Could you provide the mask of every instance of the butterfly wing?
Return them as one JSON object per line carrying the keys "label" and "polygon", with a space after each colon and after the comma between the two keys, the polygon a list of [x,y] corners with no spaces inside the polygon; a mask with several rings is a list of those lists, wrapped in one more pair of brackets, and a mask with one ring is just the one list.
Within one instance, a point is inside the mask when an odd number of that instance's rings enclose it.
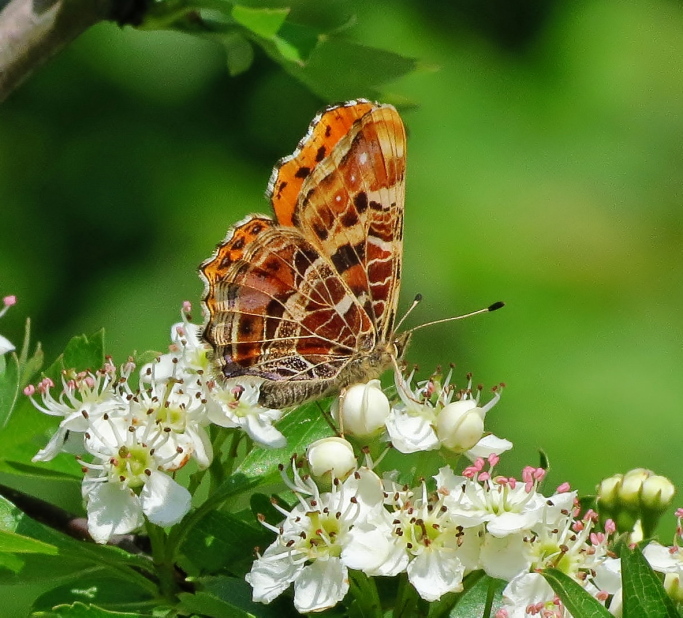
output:
{"label": "butterfly wing", "polygon": [[[397,306],[401,271],[406,137],[402,121],[393,106],[360,101],[330,108],[311,124],[309,135],[294,154],[284,159],[274,171],[268,190],[279,224],[298,227],[323,255],[329,257],[334,268],[372,320],[379,341],[385,341],[392,331]],[[290,201],[292,188],[299,192],[293,210]]]}
{"label": "butterfly wing", "polygon": [[276,408],[297,403],[339,387],[338,379],[353,358],[369,354],[379,340],[385,341],[393,326],[400,275],[405,159],[405,132],[395,109],[358,100],[328,109],[312,122],[309,132],[292,156],[283,159],[274,171],[268,188],[277,221],[257,214],[246,218],[230,230],[212,258],[202,264],[199,271],[206,285],[204,300],[206,319],[203,338],[214,347],[216,361],[226,378],[251,375],[279,384],[278,391],[262,388],[262,400]]}

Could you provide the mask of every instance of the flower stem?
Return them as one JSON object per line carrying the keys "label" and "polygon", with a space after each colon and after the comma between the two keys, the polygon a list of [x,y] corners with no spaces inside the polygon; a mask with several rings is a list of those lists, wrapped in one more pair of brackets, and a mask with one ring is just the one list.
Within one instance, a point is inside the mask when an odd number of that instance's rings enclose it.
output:
{"label": "flower stem", "polygon": [[175,594],[177,590],[174,565],[169,559],[169,553],[167,545],[167,536],[164,529],[147,521],[146,530],[151,544],[153,561],[160,583],[160,590],[163,597],[171,602],[175,602]]}
{"label": "flower stem", "polygon": [[382,618],[382,612],[381,603],[375,581],[360,571],[349,570],[350,588],[356,605],[357,615],[363,618]]}

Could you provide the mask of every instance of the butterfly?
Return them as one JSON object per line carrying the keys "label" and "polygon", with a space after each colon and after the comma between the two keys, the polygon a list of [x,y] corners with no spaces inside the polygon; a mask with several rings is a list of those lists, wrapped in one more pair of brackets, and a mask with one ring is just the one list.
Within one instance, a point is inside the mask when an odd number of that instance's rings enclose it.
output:
{"label": "butterfly", "polygon": [[212,358],[219,372],[227,379],[240,378],[256,379],[260,384],[259,402],[266,407],[282,409],[339,391],[346,386],[378,377],[403,355],[411,333],[394,334],[401,273],[406,156],[406,133],[396,108],[360,99],[327,107],[315,117],[294,153],[277,162],[265,192],[273,207],[274,218],[253,213],[234,225],[209,259],[201,264],[199,271],[206,288],[202,299],[205,322],[201,337],[213,348]]}

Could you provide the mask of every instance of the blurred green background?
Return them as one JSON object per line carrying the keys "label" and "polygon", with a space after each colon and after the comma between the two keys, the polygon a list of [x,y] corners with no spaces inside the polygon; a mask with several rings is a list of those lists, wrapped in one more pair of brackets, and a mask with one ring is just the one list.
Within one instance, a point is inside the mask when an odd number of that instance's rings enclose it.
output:
{"label": "blurred green background", "polygon": [[[586,494],[604,476],[642,465],[668,476],[683,488],[683,469],[675,437],[682,427],[683,339],[681,312],[683,297],[683,11],[678,1],[458,2],[350,1],[340,9],[358,16],[349,35],[359,42],[416,57],[427,67],[386,89],[419,105],[403,114],[409,133],[403,307],[420,291],[425,299],[409,321],[414,324],[466,312],[503,299],[508,306],[501,312],[421,331],[406,356],[426,374],[438,364],[455,363],[460,386],[469,370],[488,388],[502,381],[509,386],[489,417],[489,428],[516,444],[502,466],[510,474],[538,461],[538,449],[544,449],[552,462],[551,484],[567,481]],[[122,362],[132,350],[166,350],[170,325],[178,320],[181,301],[192,300],[199,318],[197,265],[210,254],[228,226],[248,213],[270,211],[263,195],[273,163],[292,151],[316,111],[329,101],[320,101],[261,54],[248,74],[230,79],[220,46],[180,34],[136,31],[107,24],[93,28],[47,66],[0,107],[0,296],[16,294],[20,302],[0,322],[0,332],[18,342],[28,315],[50,362],[73,335],[106,328],[109,353]]]}

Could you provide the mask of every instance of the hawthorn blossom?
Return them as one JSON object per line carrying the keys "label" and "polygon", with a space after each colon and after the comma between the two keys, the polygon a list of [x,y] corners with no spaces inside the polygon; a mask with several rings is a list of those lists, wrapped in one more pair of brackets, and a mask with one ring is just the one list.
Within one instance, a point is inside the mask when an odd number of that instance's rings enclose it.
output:
{"label": "hawthorn blossom", "polygon": [[485,406],[480,406],[481,387],[473,395],[471,374],[468,378],[468,388],[458,392],[450,384],[452,370],[442,383],[436,375],[424,382],[418,383],[414,390],[410,385],[414,372],[405,379],[399,374],[395,374],[396,388],[401,402],[393,407],[386,421],[387,431],[394,447],[404,453],[409,453],[444,448],[458,454],[464,454],[472,460],[492,454],[500,454],[513,446],[510,442],[484,432],[484,420],[488,412],[500,400],[500,390],[495,388],[493,398]]}
{"label": "hawthorn blossom", "polygon": [[[122,534],[134,531],[144,523],[143,514],[153,523],[162,526],[169,526],[178,522],[189,511],[191,500],[190,493],[162,470],[172,468],[177,452],[165,457],[160,454],[168,438],[167,433],[154,424],[136,425],[133,413],[126,417],[111,418],[105,414],[101,422],[90,426],[86,434],[85,447],[92,456],[92,461],[81,460],[85,473],[82,490],[88,516],[88,529],[95,542],[105,543],[115,534]],[[100,431],[106,427],[110,428],[107,436]]]}
{"label": "hawthorn blossom", "polygon": [[607,541],[614,528],[612,523],[607,523],[608,534],[593,532],[597,516],[589,510],[582,519],[575,519],[569,512],[553,523],[540,523],[533,528],[534,534],[527,535],[523,540],[529,560],[529,567],[510,580],[503,592],[503,609],[496,615],[508,618],[524,618],[532,614],[561,618],[570,615],[540,572],[546,568],[555,568],[570,576],[600,601],[605,602],[613,595],[621,596],[621,587],[619,575],[620,561],[608,555]]}
{"label": "hawthorn blossom", "polygon": [[294,480],[287,482],[295,492],[299,502],[289,513],[276,504],[275,507],[286,517],[278,527],[262,522],[269,529],[278,535],[275,541],[258,557],[245,579],[253,586],[253,601],[270,603],[293,583],[294,587],[294,607],[301,613],[316,612],[332,607],[342,600],[349,588],[348,568],[342,559],[342,552],[352,527],[382,507],[383,494],[380,481],[376,474],[367,468],[362,468],[343,482],[334,483],[330,492],[321,493],[311,477],[300,477],[295,470]]}
{"label": "hawthorn blossom", "polygon": [[[54,458],[64,447],[67,437],[71,438],[70,451],[81,452],[82,435],[91,424],[102,418],[105,414],[114,415],[118,412],[123,413],[128,409],[128,405],[117,386],[127,381],[134,367],[132,363],[125,364],[119,373],[108,357],[103,368],[97,371],[75,372],[69,369],[61,373],[61,391],[56,398],[52,393],[56,386],[51,378],[43,378],[37,386],[29,385],[24,389],[24,393],[31,398],[34,407],[46,414],[63,418],[57,430],[46,446],[33,457],[33,461],[48,461]],[[36,394],[40,396],[41,401],[37,401]]]}
{"label": "hawthorn blossom", "polygon": [[272,425],[284,415],[282,410],[265,408],[259,404],[259,381],[246,378],[242,378],[224,385],[212,380],[206,381],[207,395],[207,410],[210,421],[220,426],[230,428],[240,428],[244,431],[256,442],[272,448],[280,448],[286,446],[286,437]]}

